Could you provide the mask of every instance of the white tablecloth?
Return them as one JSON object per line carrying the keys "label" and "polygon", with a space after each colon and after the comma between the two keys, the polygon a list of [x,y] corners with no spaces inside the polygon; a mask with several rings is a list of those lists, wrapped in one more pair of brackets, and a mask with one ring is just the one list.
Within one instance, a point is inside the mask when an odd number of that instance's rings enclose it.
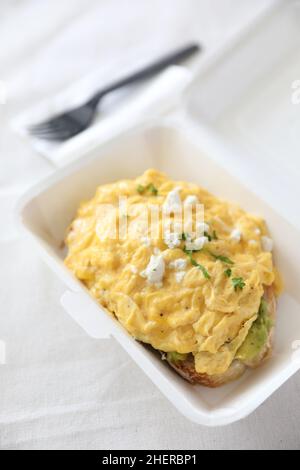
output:
{"label": "white tablecloth", "polygon": [[0,339],[6,343],[6,365],[0,365],[0,449],[136,449],[184,449],[299,448],[300,396],[300,374],[296,375],[247,419],[224,428],[207,428],[192,424],[180,415],[113,340],[92,340],[70,319],[58,303],[64,289],[62,285],[15,230],[11,214],[14,203],[25,188],[56,170],[17,137],[9,128],[8,121],[26,107],[103,64],[103,76],[119,76],[124,70],[146,61],[163,50],[171,49],[191,39],[198,39],[210,50],[249,21],[260,9],[270,4],[271,0],[72,0],[0,0],[0,80],[7,85],[7,103],[0,105],[0,209],[1,213],[0,246],[0,311]]}

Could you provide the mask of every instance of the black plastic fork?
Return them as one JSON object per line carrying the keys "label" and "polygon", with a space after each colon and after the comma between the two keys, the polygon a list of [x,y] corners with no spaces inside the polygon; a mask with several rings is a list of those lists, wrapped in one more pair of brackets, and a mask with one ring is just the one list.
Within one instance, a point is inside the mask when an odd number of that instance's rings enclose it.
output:
{"label": "black plastic fork", "polygon": [[97,108],[100,101],[105,95],[120,88],[151,77],[171,64],[175,64],[180,62],[194,54],[200,50],[199,44],[191,44],[181,49],[169,54],[140,70],[107,86],[98,92],[84,104],[78,107],[55,116],[48,120],[35,125],[30,126],[28,129],[31,134],[40,139],[55,141],[64,141],[78,134],[88,128],[93,121],[97,112]]}

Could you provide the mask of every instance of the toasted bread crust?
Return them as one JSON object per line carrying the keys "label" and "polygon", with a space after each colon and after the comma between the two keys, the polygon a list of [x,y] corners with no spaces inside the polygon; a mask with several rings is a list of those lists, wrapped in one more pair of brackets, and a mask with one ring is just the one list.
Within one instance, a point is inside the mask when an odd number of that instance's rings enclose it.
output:
{"label": "toasted bread crust", "polygon": [[[175,363],[168,360],[162,352],[163,357],[176,372],[192,384],[200,384],[209,387],[215,388],[237,379],[243,375],[247,368],[256,368],[271,356],[274,326],[269,333],[268,341],[262,351],[253,359],[251,361],[243,362],[239,360],[234,360],[228,369],[225,373],[215,375],[201,374],[196,372],[194,362],[194,358],[192,354],[189,354],[186,360],[177,362]],[[272,319],[274,324],[276,309],[276,301],[274,287],[265,287],[264,297],[268,304],[268,314]]]}

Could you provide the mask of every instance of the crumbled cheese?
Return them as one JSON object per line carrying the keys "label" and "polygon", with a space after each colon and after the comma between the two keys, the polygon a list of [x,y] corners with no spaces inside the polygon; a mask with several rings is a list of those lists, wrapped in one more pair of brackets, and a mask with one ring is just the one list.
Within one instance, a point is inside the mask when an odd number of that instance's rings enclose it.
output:
{"label": "crumbled cheese", "polygon": [[253,239],[249,240],[248,244],[251,246],[256,246],[257,245],[257,241]]}
{"label": "crumbled cheese", "polygon": [[173,249],[179,246],[181,242],[181,234],[179,233],[167,231],[165,231],[164,236],[164,241],[168,248]]}
{"label": "crumbled cheese", "polygon": [[169,265],[170,268],[177,270],[181,270],[185,269],[187,264],[187,260],[184,258],[179,258],[175,260],[170,262]]}
{"label": "crumbled cheese", "polygon": [[141,240],[142,244],[146,246],[147,247],[149,247],[151,244],[151,239],[150,241],[149,237],[145,236],[140,238],[142,239]]}
{"label": "crumbled cheese", "polygon": [[240,230],[235,228],[236,229],[233,229],[230,235],[231,240],[235,241],[236,242],[240,242],[242,235],[241,231]]}
{"label": "crumbled cheese", "polygon": [[199,201],[197,197],[198,196],[192,195],[190,195],[186,197],[184,201],[184,205],[190,205],[197,204]]}
{"label": "crumbled cheese", "polygon": [[179,271],[175,273],[175,278],[177,283],[181,283],[185,275],[185,271]]}
{"label": "crumbled cheese", "polygon": [[161,285],[165,270],[165,263],[163,258],[162,255],[154,256],[156,255],[151,255],[151,257],[146,269],[141,272],[140,273],[141,276],[147,279],[150,284],[155,284],[156,286]]}
{"label": "crumbled cheese", "polygon": [[196,230],[197,234],[200,234],[198,235],[205,233],[203,232],[208,232],[210,227],[209,226],[207,223],[203,222],[200,222],[196,224]]}
{"label": "crumbled cheese", "polygon": [[266,236],[262,236],[264,237],[261,237],[262,247],[264,251],[271,252],[273,249],[273,240],[270,238]]}
{"label": "crumbled cheese", "polygon": [[129,265],[129,267],[130,271],[134,274],[137,274],[138,272],[138,271],[137,267],[133,265]]}
{"label": "crumbled cheese", "polygon": [[176,213],[181,211],[181,202],[180,195],[179,193],[181,189],[180,187],[176,187],[171,191],[168,194],[163,205],[163,209],[165,213]]}
{"label": "crumbled cheese", "polygon": [[154,247],[153,251],[154,255],[158,255],[162,252],[161,251],[159,248],[155,247]]}
{"label": "crumbled cheese", "polygon": [[254,232],[256,235],[260,235],[261,233],[261,232],[260,228],[256,228],[254,231]]}
{"label": "crumbled cheese", "polygon": [[190,251],[194,251],[201,250],[206,243],[208,242],[208,238],[205,236],[201,236],[203,237],[199,237],[192,241],[190,240],[186,240],[185,247],[186,249]]}

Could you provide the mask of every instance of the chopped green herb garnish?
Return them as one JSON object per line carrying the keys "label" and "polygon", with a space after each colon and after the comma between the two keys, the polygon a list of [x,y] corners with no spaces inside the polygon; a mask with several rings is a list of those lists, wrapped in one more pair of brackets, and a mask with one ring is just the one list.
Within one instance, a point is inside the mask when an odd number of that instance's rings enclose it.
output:
{"label": "chopped green herb garnish", "polygon": [[204,233],[204,237],[205,235],[207,237],[209,242],[212,240],[212,236],[208,234],[209,233],[205,231]]}
{"label": "chopped green herb garnish", "polygon": [[209,273],[208,272],[205,267],[197,262],[192,258],[191,257],[191,262],[193,266],[197,267],[203,274],[206,279],[210,279],[211,277]]}
{"label": "chopped green herb garnish", "polygon": [[225,256],[221,255],[215,255],[214,253],[210,252],[209,252],[211,256],[212,256],[217,260],[219,260],[226,264],[228,264],[233,265],[234,263],[231,259]]}
{"label": "chopped green herb garnish", "polygon": [[225,276],[229,277],[227,278],[231,277],[232,273],[232,270],[229,268],[224,271]]}
{"label": "chopped green herb garnish", "polygon": [[187,237],[185,233],[182,233],[181,239],[185,241],[187,240]]}
{"label": "chopped green herb garnish", "polygon": [[234,290],[237,291],[238,289],[242,290],[245,286],[246,284],[243,279],[242,277],[237,277],[239,278],[232,278],[232,283],[234,287]]}
{"label": "chopped green herb garnish", "polygon": [[224,263],[228,264],[233,265],[234,263],[231,259],[227,257],[222,255],[218,255],[217,257],[216,255],[216,259],[217,259],[223,262]]}
{"label": "chopped green herb garnish", "polygon": [[147,187],[147,188],[152,194],[156,196],[158,194],[158,190],[157,189],[153,184],[154,183],[150,183]]}
{"label": "chopped green herb garnish", "polygon": [[136,191],[140,194],[143,194],[146,188],[145,187],[145,186],[139,184],[136,189],[138,190]]}
{"label": "chopped green herb garnish", "polygon": [[206,231],[204,232],[204,236],[206,236],[207,237],[209,242],[211,242],[213,240],[218,240],[218,238],[215,229],[212,233],[212,235],[210,234]]}
{"label": "chopped green herb garnish", "polygon": [[192,256],[192,254],[193,252],[184,248],[183,250],[187,255],[188,256],[190,261],[192,265],[198,268],[203,274],[206,279],[210,279],[211,277],[210,275],[204,266],[197,262]]}
{"label": "chopped green herb garnish", "polygon": [[139,194],[143,194],[145,191],[149,191],[154,195],[156,196],[158,194],[158,190],[157,189],[153,184],[154,183],[151,183],[146,186],[141,185],[139,184],[136,189]]}

